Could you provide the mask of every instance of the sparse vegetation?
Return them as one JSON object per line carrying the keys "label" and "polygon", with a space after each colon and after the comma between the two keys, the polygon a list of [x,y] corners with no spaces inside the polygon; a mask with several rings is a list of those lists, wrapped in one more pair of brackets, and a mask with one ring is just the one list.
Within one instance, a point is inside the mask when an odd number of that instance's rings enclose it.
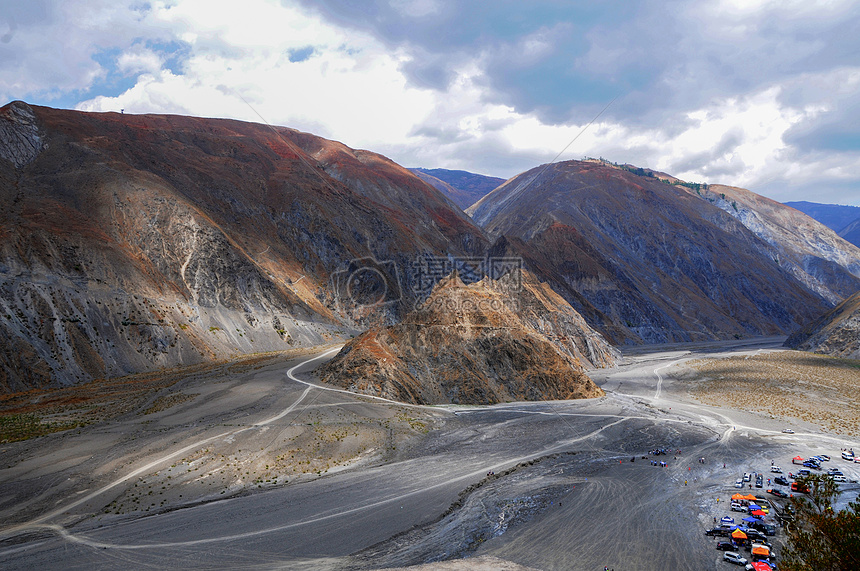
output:
{"label": "sparse vegetation", "polygon": [[60,431],[79,427],[85,424],[78,422],[61,422],[49,423],[43,422],[39,415],[28,413],[14,414],[0,416],[0,443],[9,443],[36,437]]}
{"label": "sparse vegetation", "polygon": [[860,381],[860,361],[834,358],[799,351],[781,351],[774,353],[723,359],[691,361],[688,365],[699,373],[699,378],[691,388],[692,397],[709,405],[730,407],[764,413],[779,418],[795,418],[821,426],[826,431],[843,434],[860,435],[860,420],[855,412],[860,408],[860,394],[856,391]]}

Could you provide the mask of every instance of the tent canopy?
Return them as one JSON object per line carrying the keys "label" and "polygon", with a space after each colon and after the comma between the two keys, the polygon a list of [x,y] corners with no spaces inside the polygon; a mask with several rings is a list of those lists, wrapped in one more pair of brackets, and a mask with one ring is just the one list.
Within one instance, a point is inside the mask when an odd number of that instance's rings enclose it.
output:
{"label": "tent canopy", "polygon": [[745,498],[743,499],[753,501],[757,500],[756,496],[752,495],[753,494],[749,494],[743,497]]}
{"label": "tent canopy", "polygon": [[734,518],[733,518],[729,516],[725,516],[721,518],[721,522],[726,523],[734,523]]}
{"label": "tent canopy", "polygon": [[754,555],[764,557],[768,557],[770,553],[768,548],[763,546],[756,546],[751,550],[751,554]]}
{"label": "tent canopy", "polygon": [[793,461],[796,460],[803,461],[804,459],[804,458],[800,456],[797,456],[792,459]]}
{"label": "tent canopy", "polygon": [[746,539],[747,535],[742,531],[740,529],[736,529],[731,535],[733,538],[738,539]]}
{"label": "tent canopy", "polygon": [[744,494],[736,493],[735,494],[731,496],[731,500],[744,500],[745,498]]}
{"label": "tent canopy", "polygon": [[752,523],[755,522],[759,521],[759,519],[755,517],[749,516],[744,518],[743,517],[743,521]]}
{"label": "tent canopy", "polygon": [[759,561],[760,562],[754,562],[753,561],[752,566],[755,571],[772,571],[772,569],[767,563]]}
{"label": "tent canopy", "polygon": [[759,510],[754,510],[749,513],[753,516],[756,516],[761,517],[765,516],[765,513],[763,511]]}

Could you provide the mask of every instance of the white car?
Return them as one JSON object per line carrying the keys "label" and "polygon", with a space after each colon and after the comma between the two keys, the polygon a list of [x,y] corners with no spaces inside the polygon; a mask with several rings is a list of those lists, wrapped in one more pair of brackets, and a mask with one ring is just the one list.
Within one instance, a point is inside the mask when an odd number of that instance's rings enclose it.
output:
{"label": "white car", "polygon": [[854,457],[853,453],[847,451],[843,451],[842,453],[842,457],[844,460],[853,461]]}
{"label": "white car", "polygon": [[736,480],[735,484],[735,488],[743,488],[743,480],[739,478],[739,479]]}
{"label": "white car", "polygon": [[770,471],[773,473],[781,474],[782,472],[781,467],[777,466],[771,466]]}
{"label": "white car", "polygon": [[790,434],[794,434],[794,432],[793,430],[789,428],[786,428],[782,430],[783,433]]}
{"label": "white car", "polygon": [[843,483],[847,482],[847,479],[842,475],[833,475],[832,477],[834,482],[839,482]]}
{"label": "white car", "polygon": [[739,553],[735,552],[728,551],[724,553],[724,560],[725,560],[738,565],[747,565],[747,559],[741,556]]}
{"label": "white car", "polygon": [[732,502],[731,505],[731,511],[740,512],[744,512],[744,513],[748,512],[748,507],[736,502]]}
{"label": "white car", "polygon": [[745,482],[749,482],[751,479],[751,474],[749,473],[744,473],[743,476],[743,481]]}

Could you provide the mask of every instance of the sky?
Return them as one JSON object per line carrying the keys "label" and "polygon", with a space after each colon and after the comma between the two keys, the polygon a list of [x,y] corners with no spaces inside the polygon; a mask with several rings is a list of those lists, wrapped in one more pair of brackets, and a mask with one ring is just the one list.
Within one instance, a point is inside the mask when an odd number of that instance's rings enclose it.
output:
{"label": "sky", "polygon": [[777,200],[860,205],[860,2],[839,0],[657,0],[625,1],[262,0],[0,0],[0,105],[15,100],[58,108],[223,117],[288,126],[383,154],[408,167],[459,169],[506,178],[550,161],[600,157],[666,172],[687,181],[738,185]]}

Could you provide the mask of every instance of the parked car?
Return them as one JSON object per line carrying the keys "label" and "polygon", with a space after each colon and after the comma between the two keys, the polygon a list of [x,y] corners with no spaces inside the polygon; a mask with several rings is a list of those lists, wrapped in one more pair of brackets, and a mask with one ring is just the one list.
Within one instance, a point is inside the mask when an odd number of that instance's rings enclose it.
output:
{"label": "parked car", "polygon": [[790,434],[794,434],[794,432],[793,430],[789,428],[786,428],[782,430],[783,433]]}
{"label": "parked car", "polygon": [[800,483],[796,482],[792,482],[791,487],[790,485],[792,493],[793,492],[804,493],[809,493],[809,488],[806,486]]}
{"label": "parked car", "polygon": [[820,464],[817,462],[810,460],[805,460],[802,465],[807,468],[820,469]]}
{"label": "parked car", "polygon": [[746,529],[745,532],[749,540],[754,541],[762,541],[762,542],[766,541],[766,535],[760,531],[753,529]]}
{"label": "parked car", "polygon": [[839,474],[832,476],[834,482],[838,482],[843,483],[847,482],[847,480],[843,475]]}
{"label": "parked car", "polygon": [[812,473],[807,469],[800,469],[795,476],[795,479],[802,476],[808,476]]}
{"label": "parked car", "polygon": [[[767,523],[763,522],[756,522],[751,525],[757,530],[761,532],[767,536],[771,536],[775,535],[776,531],[776,527],[772,524]],[[770,544],[766,544],[771,550],[772,546]]]}
{"label": "parked car", "polygon": [[817,456],[817,457],[824,461],[830,461],[831,459],[832,458],[828,455],[824,454],[821,454]]}
{"label": "parked car", "polygon": [[747,565],[747,559],[743,557],[737,552],[728,551],[724,553],[724,560],[725,560],[738,565]]}
{"label": "parked car", "polygon": [[732,502],[731,505],[731,511],[740,512],[747,512],[748,510],[747,506],[741,504],[736,502]]}
{"label": "parked car", "polygon": [[782,476],[779,476],[773,479],[774,483],[781,485],[788,486],[789,482],[786,478]]}
{"label": "parked car", "polygon": [[833,475],[844,475],[839,468],[835,468],[835,467],[828,470],[828,474]]}
{"label": "parked car", "polygon": [[781,474],[782,472],[781,467],[774,465],[775,466],[771,466],[770,470],[772,473]]}
{"label": "parked car", "polygon": [[743,476],[743,481],[746,482],[750,482],[751,478],[751,474],[749,473],[744,473]]}
{"label": "parked car", "polygon": [[724,537],[728,536],[731,532],[729,528],[716,527],[711,529],[706,530],[705,533],[708,536],[719,536]]}
{"label": "parked car", "polygon": [[743,488],[743,480],[740,478],[736,480],[735,485],[736,488]]}
{"label": "parked car", "polygon": [[853,452],[845,451],[843,451],[841,455],[844,460],[852,461],[854,460],[854,456]]}
{"label": "parked car", "polygon": [[778,489],[768,489],[767,492],[775,496],[779,497],[784,498],[788,497],[788,494]]}
{"label": "parked car", "polygon": [[723,541],[719,541],[716,545],[716,549],[725,551],[729,551],[734,549],[735,547],[731,542]]}
{"label": "parked car", "polygon": [[855,457],[854,460],[854,462],[860,464],[860,457]]}
{"label": "parked car", "polygon": [[755,482],[755,486],[758,488],[762,488],[763,486],[763,477],[761,474],[757,474]]}

